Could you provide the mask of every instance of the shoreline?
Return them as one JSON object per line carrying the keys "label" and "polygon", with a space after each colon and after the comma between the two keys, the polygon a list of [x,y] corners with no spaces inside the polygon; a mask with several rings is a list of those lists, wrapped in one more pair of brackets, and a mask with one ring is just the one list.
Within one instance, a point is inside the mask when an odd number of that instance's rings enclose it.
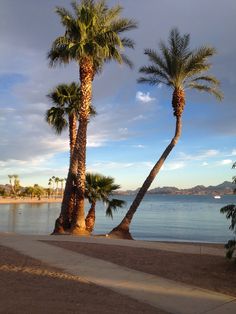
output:
{"label": "shoreline", "polygon": [[[178,241],[174,240],[170,241],[162,240],[152,240],[136,239],[134,237],[134,239],[130,241],[138,242],[157,243],[163,245],[174,245],[178,246],[179,245],[184,247],[185,246],[208,247],[224,249],[225,242],[197,242],[189,240],[190,241]],[[26,236],[31,237],[29,236],[35,237],[54,236],[51,234],[33,234],[12,232],[2,231],[0,229],[0,237],[5,234],[5,235],[22,236]],[[88,236],[82,236],[82,238],[99,239],[103,238],[106,239],[113,239],[108,236],[105,235],[107,234],[92,234]],[[71,238],[80,238],[80,236],[76,236],[71,234],[64,234],[60,235],[56,235],[56,237],[68,237],[68,241]],[[115,239],[114,237],[114,240],[118,240],[124,242],[128,240],[122,239]]]}
{"label": "shoreline", "polygon": [[32,203],[60,203],[62,202],[62,198],[41,198],[40,200],[37,198],[31,198],[29,197],[13,199],[15,198],[4,198],[0,197],[0,205],[3,204],[15,204]]}

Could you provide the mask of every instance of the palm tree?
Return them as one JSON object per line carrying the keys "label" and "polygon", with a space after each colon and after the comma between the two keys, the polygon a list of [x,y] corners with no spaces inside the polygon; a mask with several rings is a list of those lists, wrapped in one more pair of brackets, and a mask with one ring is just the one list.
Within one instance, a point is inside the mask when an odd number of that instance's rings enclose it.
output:
{"label": "palm tree", "polygon": [[12,183],[13,175],[8,175],[9,181],[11,187],[12,189]]}
{"label": "palm tree", "polygon": [[58,190],[60,179],[59,177],[55,177],[56,188],[56,192],[55,199],[57,198],[58,194]]}
{"label": "palm tree", "polygon": [[49,178],[48,187],[49,185],[48,193],[49,191],[48,196],[49,199],[51,195],[52,190],[51,192],[51,187],[53,183],[51,182],[53,181],[52,178]]}
{"label": "palm tree", "polygon": [[189,45],[190,35],[188,34],[181,36],[177,28],[170,30],[168,45],[163,42],[160,43],[160,53],[150,49],[146,49],[145,53],[148,57],[151,65],[141,67],[140,72],[147,76],[138,79],[138,83],[147,83],[154,85],[163,84],[171,88],[173,92],[172,97],[172,101],[173,113],[176,119],[176,124],[175,133],[170,143],[166,148],[160,158],[154,166],[137,194],[126,215],[120,224],[109,233],[112,236],[128,238],[132,238],[129,232],[129,227],[134,214],[148,189],[158,173],[166,159],[178,141],[181,134],[182,124],[182,114],[184,110],[185,102],[185,89],[190,88],[202,91],[215,95],[217,99],[221,100],[223,96],[218,89],[219,82],[216,78],[204,73],[210,69],[211,65],[207,60],[215,54],[215,49],[207,46],[203,46],[195,50],[190,50]]}
{"label": "palm tree", "polygon": [[[226,214],[226,218],[231,220],[231,222],[229,228],[236,236],[236,204],[230,204],[221,208],[220,211],[222,214]],[[236,238],[229,240],[228,241],[225,245],[226,251],[226,257],[230,259],[232,258],[236,249]],[[233,176],[233,183],[236,184],[236,176]],[[234,162],[234,163],[232,166],[233,169],[236,169],[236,162]],[[236,193],[236,189],[234,189],[234,193]],[[235,257],[235,263],[236,261],[236,255]]]}
{"label": "palm tree", "polygon": [[51,180],[52,178],[52,184],[53,186],[52,185],[53,193],[54,195],[55,191],[55,178],[57,177],[53,176],[52,176]]}
{"label": "palm tree", "polygon": [[[127,37],[121,38],[120,35],[124,32],[136,28],[136,23],[132,20],[119,17],[122,9],[119,5],[109,9],[104,0],[96,2],[92,0],[81,0],[81,3],[72,2],[73,13],[62,7],[57,7],[56,12],[60,16],[61,22],[65,29],[64,35],[55,39],[48,55],[50,61],[50,65],[63,64],[67,64],[72,61],[76,61],[79,66],[80,82],[80,88],[81,92],[80,99],[79,124],[76,141],[75,149],[69,171],[63,199],[61,212],[64,213],[69,202],[69,197],[72,180],[76,186],[76,210],[74,210],[71,232],[75,234],[85,233],[84,201],[86,169],[86,153],[87,127],[89,119],[92,94],[92,84],[95,74],[101,70],[104,63],[108,61],[113,60],[131,65],[130,60],[124,55],[122,50],[126,47],[133,48],[135,43]],[[63,233],[63,215],[60,216],[54,231]]]}
{"label": "palm tree", "polygon": [[[47,95],[48,97],[54,105],[54,106],[47,110],[45,117],[46,121],[53,127],[57,134],[61,134],[63,130],[69,127],[70,154],[70,164],[72,157],[76,140],[77,130],[77,122],[79,118],[80,98],[80,87],[78,83],[73,82],[69,84],[61,84],[57,86]],[[68,229],[70,225],[72,210],[73,212],[74,200],[74,193],[71,193],[70,197],[70,201],[67,206],[67,210],[64,214],[63,220],[64,228]],[[96,113],[93,107],[91,105],[90,112],[91,115],[95,115]],[[71,183],[71,192],[72,190],[72,181]]]}
{"label": "palm tree", "polygon": [[[20,184],[19,175],[15,174],[11,175],[8,175],[10,184],[11,186],[11,191],[12,195],[16,197],[18,193],[20,190]],[[11,180],[14,179],[13,181]]]}
{"label": "palm tree", "polygon": [[109,198],[116,190],[120,188],[120,186],[114,183],[114,178],[105,176],[95,173],[86,173],[86,185],[85,196],[88,200],[91,205],[85,220],[86,224],[86,230],[91,233],[93,231],[95,223],[95,209],[97,201],[101,201],[107,204],[106,215],[113,218],[113,210],[115,210],[119,207],[121,207],[126,203],[122,200],[116,199],[111,199]]}

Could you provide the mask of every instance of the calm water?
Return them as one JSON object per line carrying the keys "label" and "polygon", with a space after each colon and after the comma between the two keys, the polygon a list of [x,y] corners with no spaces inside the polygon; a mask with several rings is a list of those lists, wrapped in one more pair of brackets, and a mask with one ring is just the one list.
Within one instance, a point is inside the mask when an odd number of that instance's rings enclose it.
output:
{"label": "calm water", "polygon": [[[235,196],[225,196],[220,199],[215,199],[211,196],[183,196],[147,195],[141,204],[134,217],[131,227],[131,233],[135,239],[177,241],[223,242],[225,242],[232,236],[232,232],[228,229],[229,223],[223,214],[220,214],[220,208],[225,205],[235,202]],[[45,204],[12,204],[0,205],[0,231],[7,232],[12,232],[24,234],[48,234],[52,232],[55,220],[60,212],[60,204],[50,203]],[[127,204],[125,208],[120,210],[114,214],[113,220],[105,216],[105,209],[102,203],[97,204],[96,219],[96,224],[94,233],[98,234],[103,233],[107,233],[120,222],[133,198],[133,196],[123,196],[119,198],[126,200]],[[86,209],[90,206],[87,204]]]}

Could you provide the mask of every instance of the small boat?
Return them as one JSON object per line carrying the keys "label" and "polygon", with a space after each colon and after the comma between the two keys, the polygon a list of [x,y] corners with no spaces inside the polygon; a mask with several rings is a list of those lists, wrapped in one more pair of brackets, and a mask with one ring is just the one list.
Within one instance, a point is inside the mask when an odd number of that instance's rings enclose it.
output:
{"label": "small boat", "polygon": [[221,196],[219,195],[214,195],[214,198],[217,199],[221,199]]}

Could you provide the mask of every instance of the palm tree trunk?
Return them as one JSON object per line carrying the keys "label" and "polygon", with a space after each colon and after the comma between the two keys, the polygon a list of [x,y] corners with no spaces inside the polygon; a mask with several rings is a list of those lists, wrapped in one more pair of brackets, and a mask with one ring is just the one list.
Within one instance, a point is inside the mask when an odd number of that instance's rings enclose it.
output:
{"label": "palm tree trunk", "polygon": [[[70,164],[71,164],[75,146],[76,142],[77,132],[77,118],[75,113],[73,113],[69,115],[69,129],[70,149]],[[73,185],[70,191],[70,198],[69,202],[66,207],[67,207],[67,210],[64,222],[64,229],[70,229],[71,227],[71,223],[73,210],[75,205],[75,191],[73,187]]]}
{"label": "palm tree trunk", "polygon": [[77,157],[78,155],[78,165],[76,183],[76,205],[74,209],[72,220],[72,225],[71,230],[72,234],[89,234],[86,230],[85,220],[84,205],[85,184],[86,178],[86,155],[87,133],[87,127],[89,118],[90,110],[92,95],[92,83],[94,75],[94,70],[92,61],[88,58],[84,58],[80,63],[80,78],[81,84],[80,88],[81,92],[81,96],[80,100],[81,104],[79,115],[79,125],[76,146],[78,143]]}
{"label": "palm tree trunk", "polygon": [[75,147],[77,135],[77,119],[75,114],[71,114],[69,118],[69,128],[70,150],[70,166],[65,186],[61,208],[60,216],[56,220],[54,230],[52,234],[63,234],[70,229],[71,225],[72,215],[75,202],[74,183],[77,172],[78,164],[76,151]]}
{"label": "palm tree trunk", "polygon": [[73,113],[69,115],[69,132],[70,148],[70,159],[71,161],[72,157],[74,149],[76,143],[77,129],[77,118],[75,113]]}
{"label": "palm tree trunk", "polygon": [[[76,145],[77,141],[78,133],[77,131],[77,135],[74,134],[76,134],[76,129],[72,131],[72,127],[71,125],[70,132],[70,144],[74,145],[75,146],[70,146],[70,165],[65,186],[62,203],[61,207],[61,211],[59,216],[56,220],[54,230],[52,234],[63,234],[68,230],[69,230],[71,226],[72,214],[75,202],[75,192],[74,194],[75,179],[77,174],[78,162],[77,154],[78,148]],[[75,126],[73,122],[73,130]],[[75,135],[77,140],[74,140]]]}
{"label": "palm tree trunk", "polygon": [[92,202],[91,206],[85,220],[86,226],[86,230],[91,233],[92,231],[93,233],[95,222],[95,210],[96,202]]}
{"label": "palm tree trunk", "polygon": [[154,166],[137,194],[134,200],[125,216],[119,225],[112,230],[109,234],[109,236],[119,238],[128,239],[132,239],[129,229],[132,219],[143,198],[151,185],[156,176],[159,172],[166,159],[174,147],[176,145],[181,134],[182,126],[182,113],[184,108],[185,100],[184,92],[181,88],[180,90],[175,90],[173,94],[172,103],[174,111],[174,115],[176,118],[176,123],[175,134],[170,143],[166,148],[160,158]]}

